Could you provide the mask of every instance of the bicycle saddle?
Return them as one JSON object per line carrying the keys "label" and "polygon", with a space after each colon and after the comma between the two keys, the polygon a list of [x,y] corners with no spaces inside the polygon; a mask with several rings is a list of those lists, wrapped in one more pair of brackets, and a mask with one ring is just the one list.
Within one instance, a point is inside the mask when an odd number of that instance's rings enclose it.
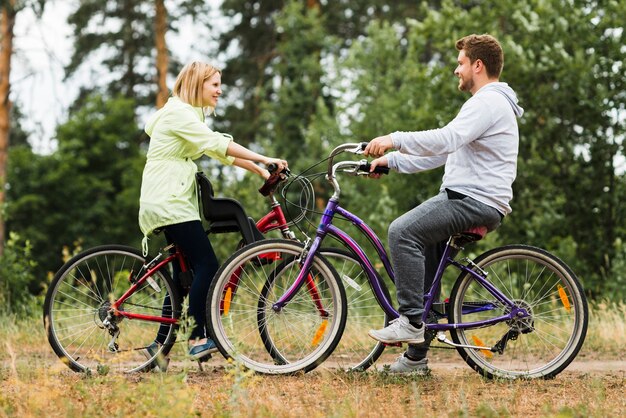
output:
{"label": "bicycle saddle", "polygon": [[217,233],[240,232],[246,245],[265,238],[258,229],[253,219],[247,216],[241,203],[234,199],[228,198],[215,198],[213,188],[211,183],[207,176],[202,172],[197,172],[196,177],[198,192],[198,198],[202,208],[202,213],[204,217],[210,224],[208,233]]}
{"label": "bicycle saddle", "polygon": [[478,226],[456,234],[452,236],[456,245],[462,246],[472,242],[478,241],[484,238],[488,231],[487,227],[483,226]]}

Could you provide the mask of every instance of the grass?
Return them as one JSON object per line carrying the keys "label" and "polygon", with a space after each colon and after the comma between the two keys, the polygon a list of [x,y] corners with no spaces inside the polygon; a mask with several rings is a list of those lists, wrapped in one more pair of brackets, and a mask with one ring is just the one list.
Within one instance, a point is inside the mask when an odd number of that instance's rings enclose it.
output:
{"label": "grass", "polygon": [[[168,373],[141,373],[125,375],[115,373],[86,375],[71,372],[52,352],[46,340],[40,319],[18,321],[3,316],[0,327],[0,417],[23,417],[60,416],[64,417],[103,416],[239,417],[244,416],[267,417],[330,417],[409,416],[500,417],[504,416],[591,417],[626,417],[626,369],[587,372],[567,369],[554,380],[513,381],[494,381],[484,379],[465,365],[453,350],[437,350],[432,357],[433,373],[428,376],[399,376],[377,371],[362,373],[348,373],[323,367],[305,375],[272,377],[255,375],[216,357],[200,372],[193,362],[181,358]],[[577,361],[624,361],[626,305],[603,303],[593,305],[590,325],[585,345]],[[454,362],[453,368],[437,368],[437,362]]]}

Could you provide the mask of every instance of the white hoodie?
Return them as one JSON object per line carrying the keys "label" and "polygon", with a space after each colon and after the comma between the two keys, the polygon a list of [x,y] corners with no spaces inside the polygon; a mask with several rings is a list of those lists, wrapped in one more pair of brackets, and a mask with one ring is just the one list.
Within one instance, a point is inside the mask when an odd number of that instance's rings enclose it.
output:
{"label": "white hoodie", "polygon": [[512,198],[512,184],[516,176],[519,135],[516,117],[522,117],[523,110],[517,103],[516,93],[505,83],[492,82],[479,89],[462,107],[458,115],[447,125],[441,129],[413,132],[395,132],[391,134],[394,148],[399,151],[387,154],[389,167],[401,173],[413,173],[438,167],[445,164],[445,169],[441,189],[447,188],[471,197],[496,209],[504,215],[512,212],[509,203]]}

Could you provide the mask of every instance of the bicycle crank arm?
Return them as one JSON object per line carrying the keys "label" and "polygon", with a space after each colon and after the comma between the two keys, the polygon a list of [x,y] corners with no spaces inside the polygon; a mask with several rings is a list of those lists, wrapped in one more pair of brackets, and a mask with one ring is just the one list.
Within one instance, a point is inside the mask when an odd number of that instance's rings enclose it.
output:
{"label": "bicycle crank arm", "polygon": [[493,347],[479,346],[461,344],[457,344],[447,339],[447,338],[444,332],[440,331],[441,332],[438,332],[436,337],[439,342],[455,347],[459,347],[468,348],[479,350],[495,352],[496,351]]}

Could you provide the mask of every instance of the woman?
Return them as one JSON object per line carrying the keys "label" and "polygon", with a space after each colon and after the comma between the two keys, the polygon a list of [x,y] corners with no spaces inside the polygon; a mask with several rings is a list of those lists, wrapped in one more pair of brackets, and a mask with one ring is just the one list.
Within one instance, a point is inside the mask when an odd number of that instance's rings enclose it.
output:
{"label": "woman", "polygon": [[[151,116],[144,129],[151,138],[142,180],[139,216],[139,223],[144,236],[142,244],[144,254],[147,254],[147,236],[156,230],[163,230],[168,243],[175,243],[186,256],[193,271],[193,280],[189,293],[189,315],[196,321],[189,340],[189,353],[192,358],[200,360],[217,350],[214,342],[207,338],[205,327],[205,302],[211,280],[219,267],[217,259],[200,220],[195,178],[197,167],[193,160],[205,155],[214,158],[227,165],[233,165],[244,168],[265,178],[269,177],[268,171],[254,163],[276,164],[280,170],[287,167],[287,162],[276,158],[269,158],[249,150],[233,141],[231,136],[210,130],[204,122],[206,112],[213,113],[221,93],[221,71],[207,63],[193,62],[184,67],[176,79],[172,95],[164,107]],[[146,349],[151,358],[165,338],[160,331],[156,341]]]}

